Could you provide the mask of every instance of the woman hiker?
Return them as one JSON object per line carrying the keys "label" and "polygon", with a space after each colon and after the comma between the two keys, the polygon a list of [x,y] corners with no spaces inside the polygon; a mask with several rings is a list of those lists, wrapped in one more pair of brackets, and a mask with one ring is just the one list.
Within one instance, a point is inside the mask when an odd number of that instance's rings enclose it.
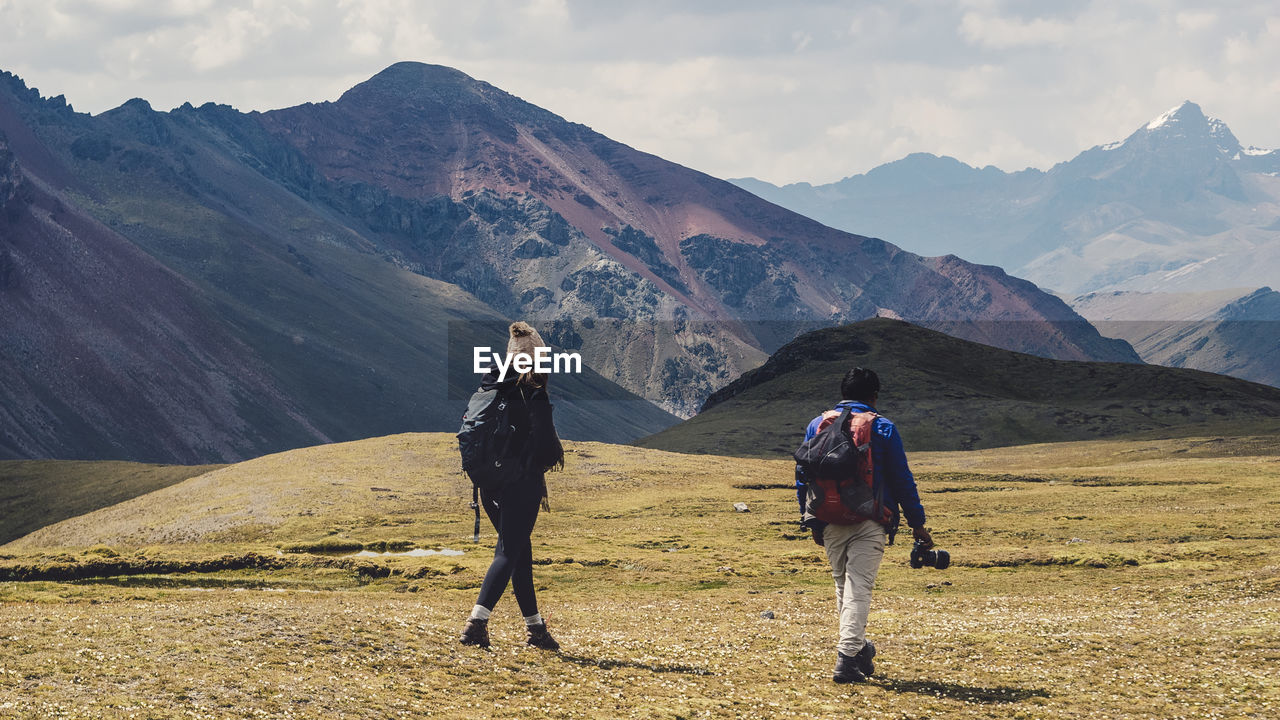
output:
{"label": "woman hiker", "polygon": [[[481,390],[499,388],[499,395],[511,403],[509,412],[515,429],[512,442],[524,464],[524,470],[513,480],[498,490],[480,490],[481,504],[498,534],[494,558],[486,574],[475,605],[460,637],[461,644],[489,648],[488,618],[510,581],[528,632],[527,644],[549,650],[559,650],[559,644],[550,634],[538,609],[532,573],[531,534],[541,507],[546,507],[545,471],[563,468],[564,453],[552,420],[552,408],[547,391],[548,375],[529,372],[508,376],[499,382],[497,370],[492,370],[482,378]],[[533,357],[537,348],[546,346],[539,333],[525,322],[515,322],[509,326],[508,357],[523,354]]]}

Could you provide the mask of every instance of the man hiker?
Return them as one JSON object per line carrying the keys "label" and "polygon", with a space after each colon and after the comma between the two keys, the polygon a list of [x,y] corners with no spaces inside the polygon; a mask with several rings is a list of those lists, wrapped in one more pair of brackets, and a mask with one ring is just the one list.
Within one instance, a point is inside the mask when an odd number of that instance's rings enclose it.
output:
{"label": "man hiker", "polygon": [[[847,427],[862,426],[860,433],[869,439],[869,452],[860,456],[871,461],[870,472],[865,473],[872,485],[867,495],[875,499],[860,507],[870,510],[871,517],[842,508],[841,522],[826,522],[814,514],[832,515],[817,506],[840,501],[840,496],[825,500],[816,478],[806,476],[806,466],[796,465],[796,484],[803,525],[811,529],[814,541],[825,549],[834,577],[840,629],[833,680],[838,683],[862,682],[874,672],[875,646],[864,638],[872,591],[888,535],[890,544],[899,524],[899,505],[916,540],[922,541],[925,550],[933,545],[913,476],[909,469],[900,435],[891,421],[874,413],[881,382],[873,370],[858,367],[849,371],[841,381],[841,403],[809,422],[805,436],[806,444],[830,424],[847,416]],[[812,464],[807,473],[817,474]]]}

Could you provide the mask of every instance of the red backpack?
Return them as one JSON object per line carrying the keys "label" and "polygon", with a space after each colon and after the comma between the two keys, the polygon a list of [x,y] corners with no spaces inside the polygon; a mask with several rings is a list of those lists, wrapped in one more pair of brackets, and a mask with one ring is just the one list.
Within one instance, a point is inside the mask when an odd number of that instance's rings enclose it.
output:
{"label": "red backpack", "polygon": [[809,513],[823,522],[848,525],[871,519],[886,525],[892,521],[892,510],[882,503],[874,483],[874,472],[871,449],[871,434],[877,414],[873,412],[853,413],[847,405],[842,412],[831,410],[824,413],[814,436],[802,444],[794,453],[795,460],[803,470],[807,491],[806,507]]}

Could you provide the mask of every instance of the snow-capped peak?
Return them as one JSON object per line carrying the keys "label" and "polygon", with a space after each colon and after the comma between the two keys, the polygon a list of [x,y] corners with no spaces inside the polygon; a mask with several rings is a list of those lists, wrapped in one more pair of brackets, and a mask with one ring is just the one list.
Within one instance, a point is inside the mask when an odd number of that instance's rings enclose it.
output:
{"label": "snow-capped peak", "polygon": [[1172,108],[1163,113],[1152,120],[1147,124],[1145,129],[1150,130],[1155,130],[1169,123],[1178,114],[1180,110],[1188,105],[1196,106],[1188,100],[1179,105]]}
{"label": "snow-capped peak", "polygon": [[1116,151],[1123,148],[1148,150],[1182,152],[1199,149],[1215,152],[1226,158],[1237,159],[1246,155],[1265,155],[1272,151],[1254,147],[1244,148],[1223,120],[1205,115],[1198,104],[1188,100],[1161,114],[1139,128],[1123,140],[1095,146],[1092,150],[1106,152]]}
{"label": "snow-capped peak", "polygon": [[1187,140],[1199,138],[1210,142],[1220,152],[1228,156],[1234,155],[1242,150],[1238,141],[1224,122],[1216,118],[1206,116],[1197,104],[1188,100],[1163,113],[1148,123],[1135,134],[1168,138],[1181,138]]}
{"label": "snow-capped peak", "polygon": [[1151,120],[1144,128],[1149,131],[1156,130],[1163,127],[1171,127],[1185,123],[1195,124],[1201,121],[1208,123],[1212,129],[1216,129],[1215,125],[1225,128],[1224,124],[1215,118],[1206,117],[1200,107],[1189,99]]}

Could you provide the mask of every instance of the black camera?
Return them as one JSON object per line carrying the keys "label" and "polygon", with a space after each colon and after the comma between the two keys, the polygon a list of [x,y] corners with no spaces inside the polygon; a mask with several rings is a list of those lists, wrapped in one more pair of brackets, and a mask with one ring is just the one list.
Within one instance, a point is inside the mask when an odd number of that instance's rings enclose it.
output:
{"label": "black camera", "polygon": [[926,566],[933,567],[940,570],[948,567],[950,563],[950,554],[944,550],[931,550],[925,549],[923,541],[915,540],[910,556],[910,565],[914,570]]}

